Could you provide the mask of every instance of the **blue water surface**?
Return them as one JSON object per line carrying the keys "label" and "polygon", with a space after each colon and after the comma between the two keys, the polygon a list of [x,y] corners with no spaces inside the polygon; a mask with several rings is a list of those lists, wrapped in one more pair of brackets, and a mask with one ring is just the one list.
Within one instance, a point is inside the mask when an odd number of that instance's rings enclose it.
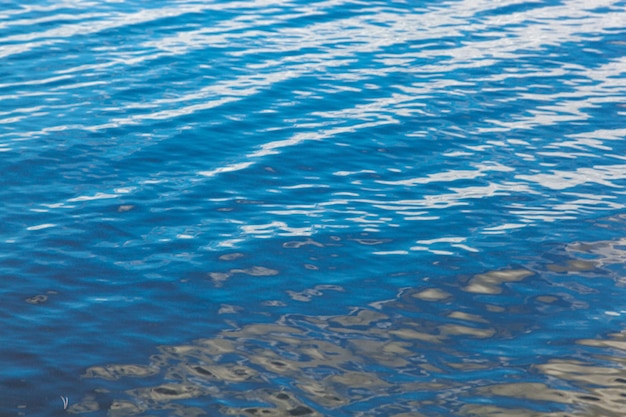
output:
{"label": "blue water surface", "polygon": [[390,1],[143,1],[71,0],[3,3],[0,7],[0,272],[1,276],[0,416],[228,416],[619,416],[626,408],[626,4],[615,0],[520,1],[516,0]]}

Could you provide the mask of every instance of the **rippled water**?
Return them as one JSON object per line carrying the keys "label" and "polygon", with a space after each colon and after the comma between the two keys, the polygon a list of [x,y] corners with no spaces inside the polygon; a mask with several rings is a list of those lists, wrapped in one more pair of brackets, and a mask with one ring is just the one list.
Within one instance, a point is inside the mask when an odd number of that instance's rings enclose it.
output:
{"label": "rippled water", "polygon": [[626,1],[514,1],[196,1],[140,2],[67,0],[62,2],[4,3],[0,9],[0,198],[1,343],[0,415],[171,416],[622,416],[626,402]]}

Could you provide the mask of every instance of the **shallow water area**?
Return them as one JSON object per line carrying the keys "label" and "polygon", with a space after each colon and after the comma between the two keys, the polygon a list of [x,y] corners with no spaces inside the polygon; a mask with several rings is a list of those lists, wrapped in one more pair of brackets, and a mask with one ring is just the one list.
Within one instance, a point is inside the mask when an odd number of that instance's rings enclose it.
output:
{"label": "shallow water area", "polygon": [[155,2],[76,1],[5,4],[0,12],[0,158],[2,166],[0,256],[2,278],[0,416],[220,416],[619,416],[626,407],[625,203],[626,199],[626,3],[622,1],[431,1],[424,2],[284,1]]}

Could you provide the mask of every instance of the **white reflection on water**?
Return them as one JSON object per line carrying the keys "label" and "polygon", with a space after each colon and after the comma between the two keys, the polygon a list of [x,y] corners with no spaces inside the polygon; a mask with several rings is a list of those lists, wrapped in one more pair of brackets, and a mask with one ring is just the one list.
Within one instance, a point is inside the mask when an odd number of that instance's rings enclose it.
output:
{"label": "white reflection on water", "polygon": [[[249,170],[275,156],[297,151],[313,140],[355,146],[336,139],[347,133],[363,133],[385,126],[401,126],[401,118],[430,116],[438,119],[455,105],[431,107],[436,97],[446,100],[469,97],[488,108],[516,100],[529,101],[524,113],[482,120],[481,125],[465,126],[463,131],[447,128],[445,135],[462,139],[486,133],[511,133],[590,118],[588,110],[602,104],[625,102],[626,80],[622,76],[626,63],[622,56],[597,65],[560,61],[558,56],[539,59],[547,47],[614,33],[626,25],[626,16],[618,11],[618,2],[607,0],[592,6],[616,9],[593,14],[585,1],[570,1],[565,4],[547,5],[504,15],[496,13],[499,6],[487,1],[450,2],[424,10],[372,3],[356,13],[328,20],[326,13],[345,4],[341,0],[307,5],[269,1],[189,4],[139,10],[89,10],[88,3],[67,3],[33,10],[50,13],[63,10],[57,21],[50,16],[27,18],[27,10],[7,12],[4,28],[60,22],[50,29],[3,37],[5,57],[43,46],[62,45],[74,36],[86,36],[112,29],[173,19],[172,26],[132,45],[98,45],[88,62],[68,61],[52,71],[0,85],[3,89],[41,85],[40,95],[58,96],[62,92],[95,89],[108,84],[92,79],[115,67],[133,68],[168,57],[182,58],[195,51],[218,52],[234,62],[238,71],[202,81],[186,80],[176,87],[175,94],[132,98],[106,107],[92,93],[83,98],[93,101],[91,113],[104,115],[93,122],[91,118],[81,118],[79,123],[21,130],[12,134],[23,139],[51,135],[68,127],[94,132],[131,126],[149,128],[154,121],[177,123],[178,119],[252,98],[281,83],[312,77],[326,83],[302,87],[289,103],[300,104],[316,98],[331,99],[335,93],[350,91],[357,95],[363,90],[353,84],[357,81],[385,93],[329,110],[317,107],[291,118],[292,127],[278,123],[258,128],[267,133],[260,142],[244,143],[237,158],[211,162],[213,166],[197,170],[181,180],[180,195],[190,186],[220,175]],[[534,185],[556,191],[593,183],[612,188],[626,174],[622,165],[592,167],[515,175],[516,169],[497,160],[455,169],[444,166],[434,171],[408,172],[399,179],[381,177],[373,183],[389,186],[388,195],[405,187],[417,187],[439,182],[446,183],[509,172],[509,181],[489,181],[488,185],[453,188],[436,196],[426,195],[420,200],[370,201],[373,207],[389,210],[404,220],[433,221],[441,218],[434,210],[468,205],[467,200],[540,193]],[[541,158],[593,158],[595,150],[610,151],[612,142],[623,136],[623,129],[605,129],[523,143],[514,139],[472,144],[461,143],[444,156],[488,160],[486,153],[500,148],[532,163]],[[512,205],[513,223],[537,223],[571,218],[576,210],[620,208],[608,197],[602,200],[586,199],[565,204],[523,208]],[[34,107],[15,108],[0,114],[0,122],[9,125],[67,109],[68,103],[56,100]],[[176,26],[176,17],[214,12],[232,13],[232,18],[218,19],[205,26]],[[270,101],[256,111],[282,115],[282,103]],[[334,200],[311,206],[309,214],[319,214],[320,208],[340,205],[344,201]],[[432,130],[406,132],[407,137],[429,138]],[[200,62],[206,75],[213,74],[215,62]],[[560,79],[567,80],[567,88],[543,88]],[[274,139],[271,132],[295,130],[286,138]],[[464,70],[484,67],[485,72],[465,77]],[[517,89],[497,85],[508,81],[525,83]],[[501,71],[490,70],[506,62],[520,62]],[[303,212],[303,207],[284,207],[284,213]],[[368,204],[367,199],[344,200],[348,204]],[[290,24],[300,18],[308,18],[306,26]],[[350,217],[367,228],[370,223],[359,217]],[[494,98],[491,103],[479,96],[485,91]],[[66,7],[77,12],[65,21]],[[371,57],[377,65],[370,65],[362,58]],[[487,225],[487,233],[500,225]],[[97,194],[107,194],[107,190],[93,190]],[[624,160],[617,152],[611,158]],[[498,99],[499,90],[508,94]]]}
{"label": "white reflection on water", "polygon": [[607,166],[597,165],[589,168],[579,168],[574,171],[566,171],[554,170],[552,174],[548,174],[544,173],[532,175],[516,175],[517,179],[538,183],[542,186],[554,190],[559,190],[573,188],[585,184],[598,184],[606,187],[615,188],[625,188],[621,185],[615,184],[610,181],[623,181],[626,177],[626,165],[615,165]]}

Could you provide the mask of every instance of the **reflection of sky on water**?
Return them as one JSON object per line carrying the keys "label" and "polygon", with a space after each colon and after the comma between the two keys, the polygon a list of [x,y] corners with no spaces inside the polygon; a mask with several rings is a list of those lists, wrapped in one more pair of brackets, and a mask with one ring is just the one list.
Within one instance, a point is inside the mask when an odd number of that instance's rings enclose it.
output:
{"label": "reflection of sky on water", "polygon": [[[245,306],[223,305],[220,312],[232,327],[208,339],[200,339],[185,345],[160,346],[159,352],[142,363],[98,365],[85,370],[84,381],[95,389],[69,407],[69,413],[88,414],[97,410],[107,410],[111,416],[149,415],[167,413],[183,416],[213,415],[262,416],[448,416],[617,416],[626,407],[626,331],[607,334],[597,333],[598,321],[624,321],[625,311],[606,310],[597,299],[596,282],[614,279],[616,292],[623,293],[621,280],[626,247],[623,240],[573,243],[538,264],[459,277],[457,281],[401,290],[395,298],[355,308],[345,315],[321,316],[288,313],[266,322],[238,325],[238,318],[248,313]],[[289,292],[293,302],[323,303],[327,293],[345,291],[339,285],[320,285],[301,292]],[[236,273],[259,277],[278,273],[262,265],[211,275],[217,287]],[[286,307],[284,302],[268,300],[265,304],[270,319],[272,307]],[[235,261],[242,254],[223,255],[223,261]],[[310,239],[301,245],[314,244]]]}
{"label": "reflection of sky on water", "polygon": [[[175,201],[195,192],[204,197],[217,180],[236,185],[239,175],[261,176],[271,197],[258,204],[271,221],[254,223],[234,215],[223,222],[225,231],[211,248],[232,247],[250,237],[311,235],[321,228],[339,230],[348,227],[393,233],[408,221],[433,227],[466,208],[475,212],[494,211],[493,222],[472,222],[473,234],[493,236],[511,229],[570,220],[590,211],[620,209],[626,169],[616,144],[625,134],[621,123],[596,123],[594,113],[599,107],[618,117],[624,101],[624,58],[618,53],[626,17],[617,1],[595,2],[592,10],[586,2],[570,1],[565,4],[501,4],[471,0],[422,5],[373,3],[334,16],[335,9],[349,6],[340,0],[309,3],[263,1],[177,4],[166,7],[114,3],[95,6],[88,2],[42,6],[4,11],[2,57],[7,58],[47,48],[58,48],[80,34],[84,56],[62,55],[48,71],[30,71],[29,79],[15,78],[0,85],[3,90],[31,94],[27,86],[37,86],[36,95],[52,97],[35,107],[24,107],[16,95],[3,96],[8,102],[1,121],[14,128],[0,146],[3,151],[20,150],[24,139],[51,138],[72,129],[105,134],[128,128],[135,133],[112,145],[106,158],[89,161],[106,169],[108,158],[123,159],[165,141],[174,133],[154,133],[153,125],[161,121],[178,133],[194,134],[198,116],[205,124],[199,135],[204,138],[212,128],[232,130],[234,136],[245,135],[231,155],[233,137],[215,145],[216,159],[181,172],[147,170],[128,181],[96,181],[83,189],[66,189],[62,196],[42,196],[38,210],[54,216],[80,204],[88,210],[97,210],[107,198],[134,199],[153,186],[162,201]],[[260,166],[276,168],[307,153],[316,161],[330,160],[337,152],[346,154],[333,176],[321,170],[307,178],[260,170]],[[207,205],[237,204],[252,193],[243,185],[208,200]],[[439,254],[460,252],[449,248],[425,248],[407,241],[395,254],[426,250]],[[107,38],[106,33],[128,27],[132,43]],[[214,240],[212,225],[202,223],[194,237]],[[55,222],[43,221],[25,226],[28,231],[63,226]],[[581,52],[571,44],[591,44],[603,40],[603,49],[586,48]],[[195,68],[192,74],[170,71],[177,64]],[[85,99],[76,103],[58,98],[69,92]],[[378,150],[376,155],[355,154],[364,147]],[[53,114],[73,114],[59,125]],[[420,141],[419,152],[407,159],[405,152],[415,152],[414,141]],[[48,23],[25,33],[15,29]],[[160,79],[162,68],[167,68],[168,83]],[[592,190],[600,186],[605,191],[594,195]],[[303,199],[303,185],[311,188]],[[190,236],[176,231],[172,236]]]}

